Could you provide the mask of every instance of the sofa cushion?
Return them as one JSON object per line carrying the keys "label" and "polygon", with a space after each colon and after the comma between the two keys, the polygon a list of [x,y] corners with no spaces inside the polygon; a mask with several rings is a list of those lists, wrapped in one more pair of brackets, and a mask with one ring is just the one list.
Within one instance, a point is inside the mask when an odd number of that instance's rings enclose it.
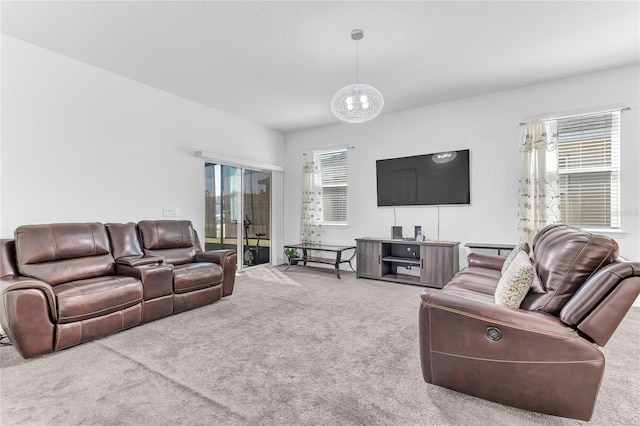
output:
{"label": "sofa cushion", "polygon": [[528,255],[530,252],[530,248],[528,242],[519,242],[509,254],[506,258],[501,269],[501,273],[504,274],[511,263],[513,261],[520,251],[524,251]]}
{"label": "sofa cushion", "polygon": [[141,235],[144,254],[148,256],[159,256],[167,263],[177,265],[194,262],[197,246],[195,233],[191,221],[167,220],[160,220],[156,221],[146,220],[138,223],[138,227]]}
{"label": "sofa cushion", "polygon": [[174,271],[174,293],[182,293],[210,287],[220,284],[223,278],[222,269],[220,265],[204,262],[199,263],[194,263],[175,266]]}
{"label": "sofa cushion", "polygon": [[139,222],[138,226],[143,237],[143,247],[152,250],[160,249],[183,248],[187,248],[195,246],[195,237],[193,227],[191,221],[177,220],[162,220],[154,221],[146,220]]}
{"label": "sofa cushion", "polygon": [[529,290],[531,286],[533,278],[533,267],[527,253],[522,249],[515,257],[503,275],[498,282],[495,292],[495,302],[510,308],[518,308]]}
{"label": "sofa cushion", "polygon": [[469,266],[464,268],[461,272],[463,272],[466,274],[474,275],[493,279],[497,282],[501,276],[500,270],[491,269],[473,266]]}
{"label": "sofa cushion", "polygon": [[539,232],[536,236],[533,243],[533,249],[536,271],[541,281],[544,293],[530,292],[521,305],[523,309],[547,312],[554,315],[558,315],[564,306],[587,280],[591,276],[604,266],[614,261],[618,255],[618,245],[616,241],[606,236],[591,233],[578,228],[565,225],[549,225]]}
{"label": "sofa cushion", "polygon": [[542,282],[536,271],[535,267],[534,265],[533,272],[533,278],[531,286],[531,290],[535,293],[546,293],[543,286]]}
{"label": "sofa cushion", "polygon": [[456,274],[452,279],[443,289],[445,291],[450,291],[454,289],[463,289],[466,291],[472,291],[481,294],[489,295],[493,297],[500,276],[492,277],[483,276],[476,271],[469,271],[470,268],[466,268]]}
{"label": "sofa cushion", "polygon": [[137,228],[135,223],[130,222],[128,223],[106,223],[105,228],[107,229],[111,245],[112,253],[114,258],[118,259],[123,257],[140,256],[144,255],[141,247],[137,233]]}
{"label": "sofa cushion", "polygon": [[16,264],[21,275],[33,277],[53,285],[65,282],[115,274],[115,263],[110,251],[109,241],[105,227],[99,223],[60,223],[44,225],[27,225],[18,227],[15,232]]}
{"label": "sofa cushion", "polygon": [[110,276],[79,280],[57,285],[53,289],[56,296],[58,308],[58,324],[69,323],[97,317],[121,310],[141,302],[143,298],[143,289],[141,281],[133,277],[121,276]]}

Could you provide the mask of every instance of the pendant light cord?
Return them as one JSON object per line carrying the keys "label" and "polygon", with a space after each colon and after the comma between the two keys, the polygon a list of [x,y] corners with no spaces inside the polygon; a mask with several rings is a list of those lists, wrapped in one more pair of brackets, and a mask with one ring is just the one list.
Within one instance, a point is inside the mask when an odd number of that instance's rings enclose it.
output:
{"label": "pendant light cord", "polygon": [[360,41],[356,40],[356,83],[359,83],[359,42]]}

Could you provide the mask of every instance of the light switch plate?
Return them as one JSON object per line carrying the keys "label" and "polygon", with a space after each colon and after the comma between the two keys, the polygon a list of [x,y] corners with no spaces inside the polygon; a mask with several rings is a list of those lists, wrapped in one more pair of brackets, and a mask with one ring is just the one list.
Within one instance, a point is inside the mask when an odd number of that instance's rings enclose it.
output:
{"label": "light switch plate", "polygon": [[169,207],[167,208],[163,208],[163,217],[177,217],[178,215],[178,208],[173,207]]}

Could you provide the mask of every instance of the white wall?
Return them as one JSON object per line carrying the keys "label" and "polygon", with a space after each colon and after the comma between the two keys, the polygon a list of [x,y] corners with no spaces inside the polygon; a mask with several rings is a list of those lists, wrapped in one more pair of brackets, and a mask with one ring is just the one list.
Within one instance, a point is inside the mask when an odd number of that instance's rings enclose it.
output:
{"label": "white wall", "polygon": [[179,208],[179,218],[191,220],[202,236],[204,227],[204,179],[203,160],[194,157],[194,152],[200,150],[262,163],[284,166],[285,139],[283,134],[240,118],[184,99],[7,36],[2,36],[1,217],[1,237],[11,238],[16,227],[23,224],[82,221],[121,222],[162,218],[162,207]]}
{"label": "white wall", "polygon": [[[367,236],[390,237],[394,218],[392,207],[377,207],[375,161],[380,159],[468,148],[471,152],[471,206],[441,206],[440,239],[458,241],[463,245],[468,242],[515,243],[518,237],[517,230],[518,179],[520,171],[520,155],[518,149],[523,130],[518,122],[536,116],[596,111],[609,107],[629,106],[633,109],[622,115],[622,227],[625,234],[616,236],[622,255],[640,261],[640,178],[639,117],[640,69],[635,65],[491,94],[384,115],[368,123],[355,125],[339,124],[287,134],[285,222],[285,244],[299,241],[299,233],[303,151],[344,144],[354,145],[355,149],[349,151],[349,227],[326,229],[326,243],[353,244],[355,238]],[[435,207],[396,207],[397,223],[413,234],[413,225],[421,225],[426,236],[435,240],[437,233],[437,211]],[[465,261],[466,251],[461,250],[461,264]]]}
{"label": "white wall", "polygon": [[[307,150],[347,144],[357,146],[349,152],[349,228],[327,229],[326,242],[351,244],[355,238],[365,236],[389,236],[393,218],[392,209],[376,207],[375,159],[470,148],[472,158],[472,205],[441,208],[440,238],[462,242],[514,242],[517,237],[517,180],[520,164],[518,148],[523,129],[517,123],[530,116],[580,112],[611,106],[630,106],[632,110],[622,114],[622,223],[626,236],[618,238],[623,256],[640,260],[640,212],[639,83],[640,68],[632,66],[381,116],[372,122],[359,125],[340,124],[293,133],[286,136],[286,161],[284,135],[224,112],[220,112],[4,35],[2,39],[1,135],[0,156],[0,237],[9,238],[20,224],[80,221],[132,221],[161,218],[163,207],[178,207],[181,218],[193,220],[200,233],[204,226],[204,183],[202,161],[192,154],[199,150],[285,167],[285,244],[299,241],[302,153]],[[397,207],[397,223],[408,229],[421,224],[427,237],[436,238],[436,207]]]}

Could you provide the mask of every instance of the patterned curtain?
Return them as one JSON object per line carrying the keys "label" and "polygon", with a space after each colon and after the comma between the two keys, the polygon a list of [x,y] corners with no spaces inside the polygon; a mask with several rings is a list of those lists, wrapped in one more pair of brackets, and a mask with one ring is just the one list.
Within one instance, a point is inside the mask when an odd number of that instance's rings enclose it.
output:
{"label": "patterned curtain", "polygon": [[311,244],[322,244],[324,232],[322,225],[323,215],[323,198],[321,170],[319,160],[319,154],[316,152],[307,152],[305,158],[305,162],[303,168],[303,192],[302,203],[301,226],[301,242]]}
{"label": "patterned curtain", "polygon": [[531,245],[534,237],[544,226],[560,222],[557,143],[557,123],[554,119],[548,121],[535,121],[527,123],[520,149],[522,157],[522,173],[519,182],[519,223],[518,228],[520,241],[526,241]]}

